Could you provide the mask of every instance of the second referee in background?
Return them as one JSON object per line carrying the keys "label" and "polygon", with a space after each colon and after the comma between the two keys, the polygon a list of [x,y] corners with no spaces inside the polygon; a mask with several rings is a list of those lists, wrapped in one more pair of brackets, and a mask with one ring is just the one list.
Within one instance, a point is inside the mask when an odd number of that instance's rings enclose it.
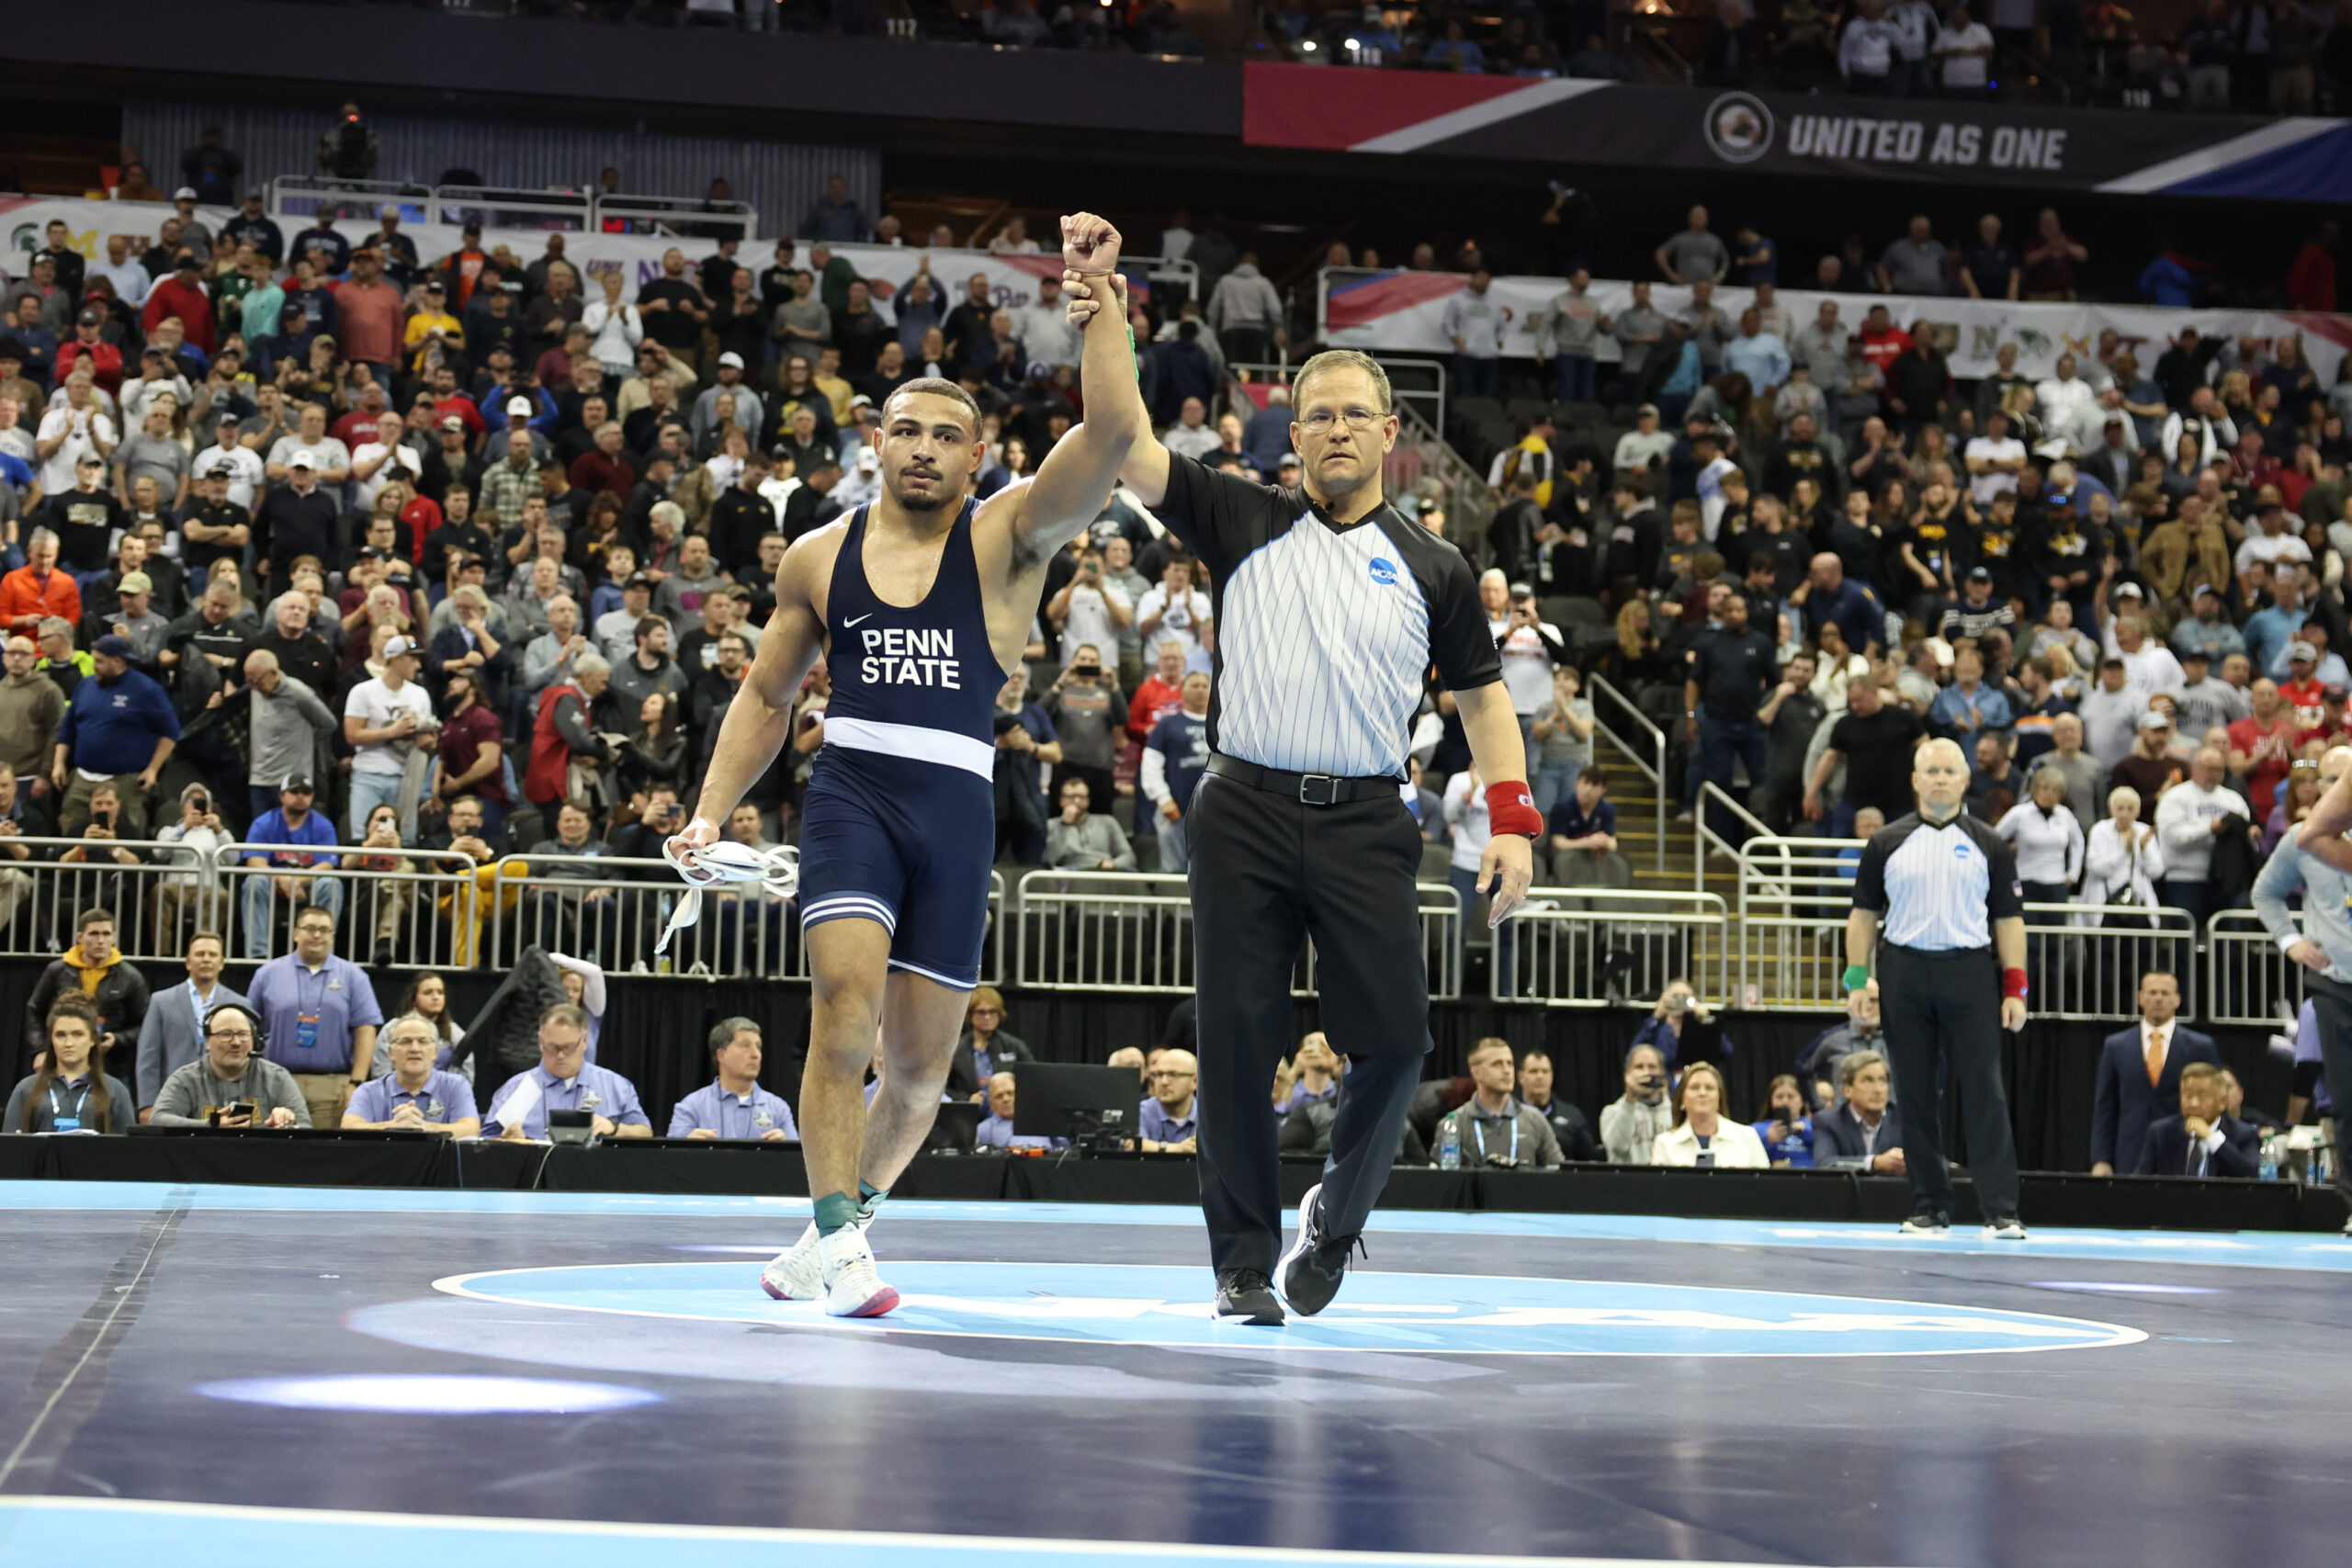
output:
{"label": "second referee in background", "polygon": [[1988,1236],[2023,1240],[2027,1234],[2018,1217],[2018,1165],[2001,1073],[2000,1032],[2022,1028],[2027,1013],[2023,902],[2010,847],[1993,829],[1962,811],[1971,773],[1958,744],[1938,739],[1915,752],[1913,784],[1918,808],[1873,834],[1860,856],[1847,929],[1845,987],[1849,994],[1868,985],[1875,948],[1884,1035],[1903,1123],[1913,1211],[1901,1228],[1907,1235],[1948,1233],[1953,1199],[1949,1169],[1941,1147],[1943,1091],[1947,1070],[1961,1097],[1968,1160]]}
{"label": "second referee in background", "polygon": [[[1198,994],[1198,1168],[1221,1319],[1272,1325],[1328,1305],[1395,1159],[1430,1040],[1428,984],[1417,888],[1421,839],[1405,800],[1408,738],[1432,664],[1452,692],[1486,790],[1492,834],[1477,881],[1499,923],[1530,883],[1532,837],[1544,829],[1526,785],[1525,748],[1471,568],[1456,549],[1385,502],[1381,470],[1399,431],[1386,374],[1367,355],[1338,350],[1312,356],[1295,376],[1292,439],[1304,462],[1299,490],[1223,476],[1152,441],[1131,447],[1120,480],[1210,568],[1216,600],[1209,764],[1186,814]],[[1291,1040],[1293,970],[1305,939],[1315,941],[1321,1021],[1333,1047],[1349,1055],[1321,1182],[1302,1200],[1295,1242],[1283,1254],[1281,1172],[1267,1088]]]}

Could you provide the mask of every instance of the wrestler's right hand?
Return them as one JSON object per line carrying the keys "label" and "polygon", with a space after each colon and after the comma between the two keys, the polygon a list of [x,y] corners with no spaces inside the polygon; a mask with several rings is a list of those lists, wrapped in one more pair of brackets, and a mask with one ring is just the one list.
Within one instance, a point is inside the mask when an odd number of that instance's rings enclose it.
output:
{"label": "wrestler's right hand", "polygon": [[705,817],[697,816],[680,832],[673,836],[673,840],[686,850],[698,850],[711,846],[721,840],[723,834],[719,826]]}

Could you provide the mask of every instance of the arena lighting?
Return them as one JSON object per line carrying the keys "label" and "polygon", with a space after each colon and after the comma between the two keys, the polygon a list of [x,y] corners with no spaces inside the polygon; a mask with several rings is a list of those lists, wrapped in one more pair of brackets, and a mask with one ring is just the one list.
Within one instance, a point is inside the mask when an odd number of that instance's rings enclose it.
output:
{"label": "arena lighting", "polygon": [[1313,39],[1306,39],[1302,42],[1302,52],[1315,52],[1317,47]]}
{"label": "arena lighting", "polygon": [[639,1389],[605,1383],[506,1377],[450,1375],[355,1374],[222,1381],[197,1385],[196,1392],[213,1399],[292,1409],[335,1410],[384,1414],[588,1414],[660,1403],[662,1396]]}

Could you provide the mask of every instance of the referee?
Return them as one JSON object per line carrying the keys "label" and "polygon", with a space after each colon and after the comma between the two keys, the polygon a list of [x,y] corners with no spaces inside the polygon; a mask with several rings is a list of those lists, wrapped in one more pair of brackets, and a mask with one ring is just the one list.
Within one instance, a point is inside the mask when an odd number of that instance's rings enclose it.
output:
{"label": "referee", "polygon": [[[1303,488],[1290,491],[1217,473],[1152,441],[1132,446],[1120,479],[1209,568],[1216,598],[1209,763],[1186,814],[1197,972],[1199,1173],[1220,1318],[1269,1325],[1284,1320],[1272,1275],[1292,1312],[1312,1315],[1329,1303],[1397,1151],[1429,1041],[1427,978],[1416,888],[1422,840],[1405,800],[1408,737],[1432,664],[1453,696],[1486,789],[1492,836],[1478,874],[1498,923],[1521,897],[1532,875],[1531,839],[1543,829],[1525,784],[1525,749],[1472,570],[1455,548],[1385,503],[1381,465],[1399,433],[1387,377],[1367,355],[1335,350],[1308,359],[1294,380],[1292,443],[1303,460]],[[1283,1254],[1280,1168],[1266,1089],[1290,1041],[1292,970],[1307,936],[1316,942],[1322,1029],[1349,1057],[1321,1182],[1302,1200],[1298,1236]]]}
{"label": "referee", "polygon": [[1960,1090],[1966,1124],[1969,1163],[1990,1237],[2023,1240],[2027,1234],[2018,1215],[2018,1168],[2000,1069],[2000,1032],[2022,1028],[2026,1016],[2025,937],[2022,899],[2010,847],[1993,829],[1961,810],[1971,773],[1960,746],[1939,739],[1917,750],[1912,783],[1918,807],[1871,836],[1860,858],[1847,929],[1845,986],[1849,994],[1869,984],[1873,946],[1877,951],[1883,1026],[1904,1124],[1904,1149],[1912,1194],[1912,1213],[1900,1228],[1907,1235],[1948,1233],[1953,1194],[1941,1141],[1943,1085],[1947,1069]]}

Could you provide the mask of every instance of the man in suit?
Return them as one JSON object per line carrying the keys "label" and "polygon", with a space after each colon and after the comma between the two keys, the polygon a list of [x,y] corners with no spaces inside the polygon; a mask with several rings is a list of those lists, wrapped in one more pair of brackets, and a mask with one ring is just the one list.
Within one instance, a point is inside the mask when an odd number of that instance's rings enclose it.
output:
{"label": "man in suit", "polygon": [[2259,1135],[2255,1127],[2226,1113],[2222,1069],[2211,1063],[2192,1062],[2180,1068],[2177,1086],[2179,1113],[2157,1119],[2147,1129],[2137,1174],[2251,1178],[2257,1176]]}
{"label": "man in suit", "polygon": [[184,955],[186,981],[153,991],[139,1034],[134,1085],[140,1122],[147,1122],[164,1081],[175,1071],[205,1054],[203,1019],[216,1007],[227,1002],[248,1006],[245,997],[220,982],[226,956],[222,937],[201,930],[189,938]]}
{"label": "man in suit", "polygon": [[2106,1038],[2098,1068],[2091,1134],[2091,1174],[2104,1176],[2138,1171],[2150,1123],[2180,1111],[2179,1077],[2186,1064],[2199,1061],[2220,1066],[2218,1049],[2211,1037],[2177,1023],[2181,994],[2176,976],[2159,968],[2143,973],[2138,997],[2142,1021]]}
{"label": "man in suit", "polygon": [[1891,1073],[1886,1057],[1877,1049],[1850,1051],[1838,1062],[1842,1103],[1814,1118],[1816,1167],[1860,1169],[1869,1173],[1900,1177],[1907,1175],[1899,1108],[1891,1103]]}

